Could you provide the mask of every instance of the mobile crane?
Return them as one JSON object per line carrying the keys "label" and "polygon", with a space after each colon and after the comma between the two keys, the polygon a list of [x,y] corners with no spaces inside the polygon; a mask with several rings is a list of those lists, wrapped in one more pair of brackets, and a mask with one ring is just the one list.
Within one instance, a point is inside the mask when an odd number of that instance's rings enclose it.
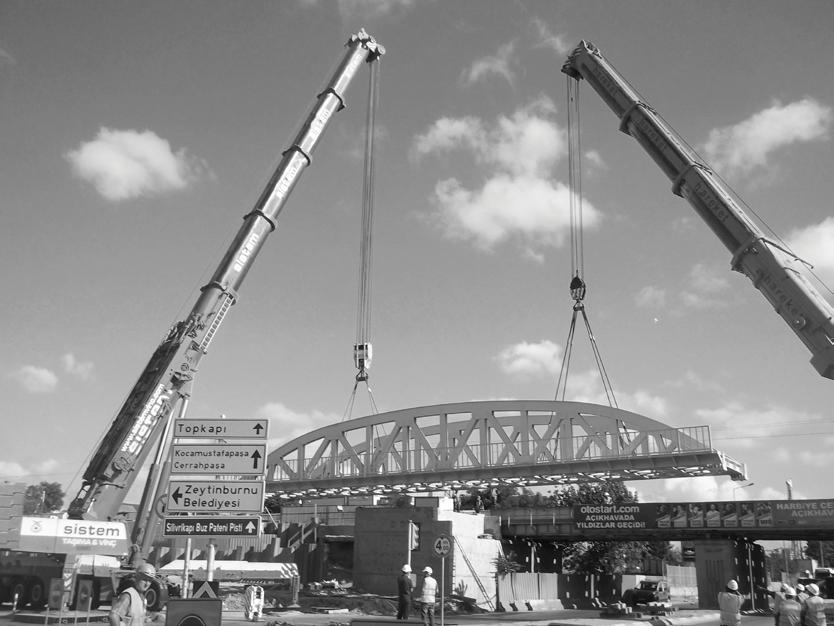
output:
{"label": "mobile crane", "polygon": [[[312,108],[251,211],[244,216],[244,221],[208,283],[202,287],[198,299],[186,317],[173,326],[153,353],[87,466],[80,490],[68,508],[69,518],[107,521],[116,517],[125,497],[154,445],[158,447],[130,534],[132,546],[125,563],[125,573],[129,572],[146,558],[152,545],[154,529],[159,515],[154,505],[163,470],[165,453],[171,439],[171,426],[175,413],[184,416],[198,366],[231,306],[235,303],[241,285],[268,236],[276,227],[278,217],[305,168],[311,163],[313,151],[334,113],[344,107],[344,93],[364,61],[372,66],[372,79],[379,59],[386,50],[363,30],[349,38],[344,55],[326,86],[318,95]],[[7,581],[9,587],[21,592],[25,602],[42,606],[45,601],[44,589],[63,559],[62,555],[49,555],[53,568],[27,568],[27,553],[17,553],[13,558],[2,562],[0,581]],[[157,581],[148,592],[149,609],[160,609],[166,595],[162,581]],[[0,588],[0,600],[12,592]],[[13,570],[17,565],[25,574],[18,575]],[[39,557],[43,560],[43,555],[30,554],[30,561]]]}
{"label": "mobile crane", "polygon": [[834,379],[834,310],[815,288],[796,267],[798,260],[795,255],[767,237],[743,211],[720,179],[685,143],[637,93],[606,59],[595,45],[583,40],[572,52],[562,66],[562,72],[576,80],[585,79],[619,118],[621,131],[633,137],[671,180],[673,193],[686,199],[732,254],[731,268],[747,276],[810,351],[812,355],[811,364],[823,377]]}

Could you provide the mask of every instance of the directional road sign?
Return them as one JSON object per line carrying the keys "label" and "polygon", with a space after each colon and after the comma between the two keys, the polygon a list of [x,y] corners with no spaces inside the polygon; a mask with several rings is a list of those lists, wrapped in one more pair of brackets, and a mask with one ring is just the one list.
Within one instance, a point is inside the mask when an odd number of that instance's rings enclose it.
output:
{"label": "directional road sign", "polygon": [[260,476],[265,473],[266,444],[174,444],[172,448],[171,465],[171,474],[187,474],[200,475],[204,474],[221,475],[255,475]]}
{"label": "directional road sign", "polygon": [[174,423],[174,430],[173,437],[178,438],[193,438],[210,439],[214,438],[231,439],[246,439],[267,440],[268,420],[246,419],[176,419]]}
{"label": "directional road sign", "polygon": [[260,516],[237,516],[235,517],[166,517],[164,521],[163,535],[168,536],[256,536],[260,535],[261,521]]}
{"label": "directional road sign", "polygon": [[265,485],[264,481],[207,481],[173,480],[169,482],[166,512],[213,513],[259,513],[263,508]]}

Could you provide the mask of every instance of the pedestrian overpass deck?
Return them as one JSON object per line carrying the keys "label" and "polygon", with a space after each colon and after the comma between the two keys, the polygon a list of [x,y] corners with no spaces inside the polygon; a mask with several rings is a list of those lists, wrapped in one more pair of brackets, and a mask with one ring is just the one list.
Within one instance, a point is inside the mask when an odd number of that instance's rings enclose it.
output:
{"label": "pedestrian overpass deck", "polygon": [[608,480],[639,480],[728,474],[733,480],[746,480],[746,466],[712,447],[709,426],[673,427],[644,416],[613,407],[588,403],[541,400],[495,400],[416,407],[358,418],[317,429],[284,444],[267,456],[267,491],[287,499],[482,488],[500,485],[530,486],[561,485]]}

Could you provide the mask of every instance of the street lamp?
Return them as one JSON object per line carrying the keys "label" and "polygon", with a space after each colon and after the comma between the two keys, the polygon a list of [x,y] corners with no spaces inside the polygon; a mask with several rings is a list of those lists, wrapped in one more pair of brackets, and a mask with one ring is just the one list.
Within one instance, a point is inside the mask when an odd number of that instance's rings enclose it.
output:
{"label": "street lamp", "polygon": [[754,485],[756,483],[752,482],[750,482],[747,484],[738,486],[733,488],[733,501],[736,501],[736,492],[738,489],[750,487]]}

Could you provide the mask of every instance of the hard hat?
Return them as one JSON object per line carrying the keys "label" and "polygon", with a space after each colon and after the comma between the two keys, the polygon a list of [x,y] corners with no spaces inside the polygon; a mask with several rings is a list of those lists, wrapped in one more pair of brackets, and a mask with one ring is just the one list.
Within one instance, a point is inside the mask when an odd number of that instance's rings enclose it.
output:
{"label": "hard hat", "polygon": [[402,567],[402,572],[409,573],[413,572],[409,564],[404,564]]}
{"label": "hard hat", "polygon": [[797,592],[801,592],[805,590],[805,586],[803,584],[799,583],[796,586],[796,590]]}
{"label": "hard hat", "polygon": [[152,579],[156,577],[156,570],[151,564],[147,563],[141,563],[136,569],[136,574],[141,577]]}
{"label": "hard hat", "polygon": [[786,586],[784,592],[784,594],[788,597],[794,597],[796,596],[796,592],[792,587],[788,586]]}
{"label": "hard hat", "polygon": [[738,584],[736,580],[730,580],[727,584],[727,589],[734,591],[738,590]]}
{"label": "hard hat", "polygon": [[788,589],[789,588],[787,584],[783,583],[782,583],[780,587],[780,591],[783,593],[785,593]]}
{"label": "hard hat", "polygon": [[427,566],[423,568],[422,572],[428,575],[431,575],[433,572],[432,568],[428,566]]}
{"label": "hard hat", "polygon": [[818,595],[819,593],[819,587],[814,583],[810,583],[812,584],[807,585],[806,589],[810,594],[814,595]]}

